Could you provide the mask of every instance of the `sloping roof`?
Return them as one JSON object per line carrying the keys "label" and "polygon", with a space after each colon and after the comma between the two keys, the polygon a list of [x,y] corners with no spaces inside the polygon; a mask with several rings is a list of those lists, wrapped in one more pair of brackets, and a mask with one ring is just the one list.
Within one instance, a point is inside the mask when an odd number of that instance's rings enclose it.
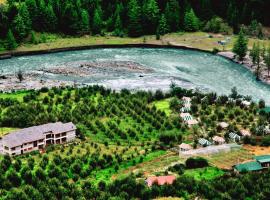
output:
{"label": "sloping roof", "polygon": [[217,142],[221,142],[221,143],[225,142],[225,139],[219,136],[215,136],[211,139],[213,139],[213,141]]}
{"label": "sloping roof", "polygon": [[259,156],[255,156],[254,159],[261,163],[270,162],[270,155],[263,155]]}
{"label": "sloping roof", "polygon": [[241,130],[240,131],[241,135],[244,136],[251,136],[251,135],[250,131],[243,129]]}
{"label": "sloping roof", "polygon": [[170,176],[155,176],[147,178],[146,181],[147,185],[150,187],[154,184],[156,183],[157,185],[172,184],[173,184],[173,183],[176,179],[176,177],[172,175]]}
{"label": "sloping roof", "polygon": [[192,149],[191,145],[185,143],[181,143],[183,144],[179,145],[179,148],[182,149]]}
{"label": "sloping roof", "polygon": [[230,131],[229,136],[230,138],[234,139],[238,138],[239,140],[241,137],[235,133],[231,132]]}
{"label": "sloping roof", "polygon": [[237,170],[240,172],[245,171],[254,171],[261,170],[262,168],[262,167],[259,162],[253,161],[251,162],[249,162],[241,164],[236,165],[235,168]]}
{"label": "sloping roof", "polygon": [[62,122],[57,122],[55,123],[50,123],[38,126],[35,126],[14,131],[4,136],[3,137],[3,143],[9,147],[15,147],[28,142],[39,140],[45,138],[44,133],[48,133],[51,132],[55,134],[69,131],[76,130],[76,126],[71,122],[63,124]]}
{"label": "sloping roof", "polygon": [[203,138],[200,138],[198,141],[200,145],[208,145],[206,146],[212,145],[210,144],[212,143],[207,140]]}
{"label": "sloping roof", "polygon": [[219,125],[221,128],[226,128],[230,125],[228,123],[224,122],[220,122]]}

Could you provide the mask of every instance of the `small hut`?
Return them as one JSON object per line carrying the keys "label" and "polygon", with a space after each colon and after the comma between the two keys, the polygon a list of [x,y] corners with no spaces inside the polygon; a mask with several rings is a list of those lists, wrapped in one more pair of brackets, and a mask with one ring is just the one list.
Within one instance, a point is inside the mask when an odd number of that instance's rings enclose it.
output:
{"label": "small hut", "polygon": [[185,143],[181,143],[183,144],[179,145],[179,150],[182,151],[188,151],[192,149],[191,145]]}
{"label": "small hut", "polygon": [[212,138],[214,143],[218,145],[224,144],[225,143],[225,139],[223,137],[217,136],[215,136]]}
{"label": "small hut", "polygon": [[240,130],[241,135],[244,137],[250,137],[251,135],[250,131],[242,129],[243,130]]}
{"label": "small hut", "polygon": [[226,129],[229,125],[228,123],[224,122],[220,122],[219,125],[222,129]]}

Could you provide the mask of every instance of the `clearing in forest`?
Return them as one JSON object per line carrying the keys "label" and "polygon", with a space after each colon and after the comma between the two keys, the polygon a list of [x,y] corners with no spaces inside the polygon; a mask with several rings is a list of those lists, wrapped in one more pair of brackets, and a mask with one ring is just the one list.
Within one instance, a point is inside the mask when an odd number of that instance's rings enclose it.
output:
{"label": "clearing in forest", "polygon": [[259,155],[263,155],[270,154],[270,147],[254,146],[249,145],[245,145],[242,147],[251,153],[257,156]]}

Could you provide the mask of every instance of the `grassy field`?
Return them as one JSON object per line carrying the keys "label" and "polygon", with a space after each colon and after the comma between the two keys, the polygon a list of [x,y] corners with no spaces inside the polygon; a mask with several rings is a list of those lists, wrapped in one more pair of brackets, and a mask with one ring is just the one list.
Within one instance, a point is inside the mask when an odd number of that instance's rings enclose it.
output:
{"label": "grassy field", "polygon": [[202,168],[187,170],[185,170],[184,175],[190,176],[196,179],[197,180],[211,180],[217,177],[224,175],[224,172],[221,170],[215,167],[205,167],[207,168]]}
{"label": "grassy field", "polygon": [[164,99],[166,100],[157,101],[153,102],[153,105],[155,105],[157,109],[165,112],[168,117],[172,112],[172,110],[170,108],[170,99]]}
{"label": "grassy field", "polygon": [[[181,33],[173,33],[163,36],[160,40],[156,40],[154,36],[147,36],[136,38],[131,38],[127,37],[123,38],[110,36],[94,36],[72,37],[66,37],[64,38],[60,36],[52,34],[46,34],[47,40],[46,42],[35,45],[31,44],[24,44],[18,47],[15,51],[32,51],[53,49],[60,48],[64,48],[78,46],[94,45],[125,44],[146,44],[169,45],[184,46],[196,48],[211,51],[216,48],[223,50],[222,46],[218,44],[218,41],[224,40],[227,38],[231,38],[229,43],[226,45],[225,50],[231,50],[234,42],[236,38],[234,35],[226,36],[219,34],[213,34],[209,37],[210,34],[203,32],[185,33],[179,32]],[[250,39],[249,42],[249,47],[250,49],[255,41],[259,41],[267,46],[270,42],[266,40]]]}
{"label": "grassy field", "polygon": [[16,91],[18,92],[10,93],[0,93],[0,98],[6,99],[7,98],[17,99],[19,101],[23,101],[23,97],[29,93],[29,91]]}

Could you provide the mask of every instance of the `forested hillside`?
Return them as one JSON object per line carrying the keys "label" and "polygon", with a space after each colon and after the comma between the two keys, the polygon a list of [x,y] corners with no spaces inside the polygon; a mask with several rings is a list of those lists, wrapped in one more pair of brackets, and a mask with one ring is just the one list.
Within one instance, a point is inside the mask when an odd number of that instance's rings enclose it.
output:
{"label": "forested hillside", "polygon": [[[8,49],[15,48],[17,43],[25,41],[35,43],[39,42],[35,38],[35,32],[44,32],[59,33],[67,35],[101,34],[110,33],[117,36],[128,36],[135,37],[143,35],[152,34],[162,35],[168,32],[187,31],[195,31],[200,30],[218,32],[228,32],[232,26],[234,32],[238,32],[241,25],[251,25],[251,32],[256,32],[256,36],[261,36],[260,30],[258,31],[262,25],[266,26],[270,25],[270,2],[262,0],[249,0],[245,1],[235,0],[223,0],[219,1],[209,0],[139,0],[114,0],[110,1],[100,0],[9,0],[4,4],[0,4],[0,41],[0,45],[4,46]],[[5,44],[7,40],[10,44]]]}

